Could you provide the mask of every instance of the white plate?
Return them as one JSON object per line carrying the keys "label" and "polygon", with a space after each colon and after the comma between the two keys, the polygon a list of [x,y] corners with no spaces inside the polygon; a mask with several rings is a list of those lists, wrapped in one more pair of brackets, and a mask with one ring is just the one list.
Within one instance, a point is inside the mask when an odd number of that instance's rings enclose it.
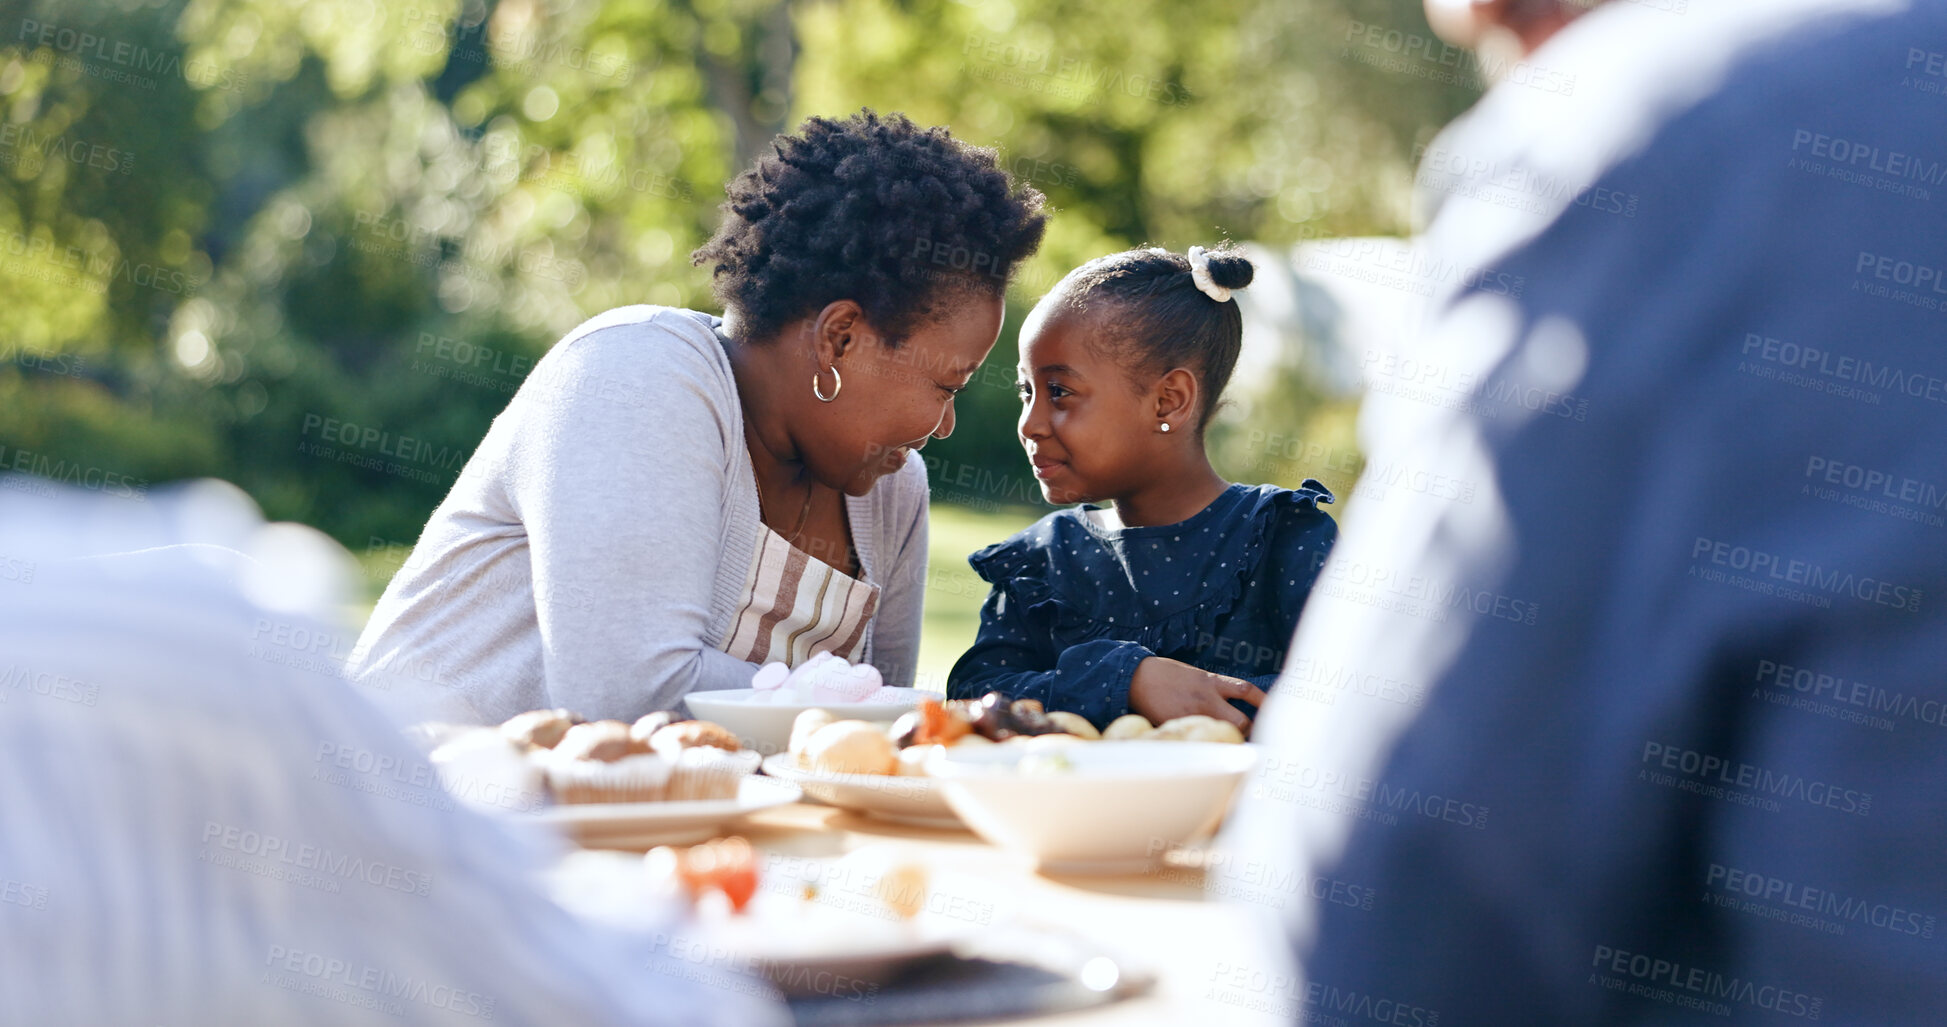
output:
{"label": "white plate", "polygon": [[560,826],[583,845],[605,848],[644,849],[659,845],[679,845],[703,841],[722,834],[726,826],[745,814],[797,801],[803,796],[797,784],[753,775],[742,780],[736,799],[589,804],[558,804],[539,812],[539,819]]}
{"label": "white plate", "polygon": [[796,717],[806,709],[824,709],[839,720],[852,719],[876,722],[890,722],[917,706],[924,697],[943,698],[940,694],[912,688],[885,689],[893,694],[886,701],[854,703],[780,703],[763,701],[760,697],[770,694],[752,689],[714,690],[690,693],[685,700],[691,714],[698,719],[717,723],[739,736],[744,746],[767,756],[785,751]]}
{"label": "white plate", "polygon": [[[787,995],[844,994],[848,988],[834,981],[869,985],[886,983],[905,963],[950,951],[991,927],[1011,903],[991,883],[963,874],[928,870],[922,909],[911,919],[899,919],[874,895],[884,866],[855,854],[843,860],[773,859],[766,863],[758,892],[742,915],[711,918],[709,939],[752,964]],[[815,898],[806,898],[805,884],[815,884]]]}
{"label": "white plate", "polygon": [[816,903],[801,903],[798,911],[785,915],[767,915],[761,902],[754,902],[747,915],[711,936],[767,978],[785,994],[812,996],[833,992],[828,982],[849,980],[864,985],[883,985],[908,962],[949,952],[975,932],[973,926],[928,920],[865,922],[860,916],[826,911]]}
{"label": "white plate", "polygon": [[791,782],[801,787],[805,795],[830,805],[893,821],[927,827],[961,829],[963,825],[945,799],[937,783],[926,777],[855,774],[826,774],[802,769],[789,753],[781,753],[766,758],[761,765],[765,774]]}
{"label": "white plate", "polygon": [[[743,913],[733,913],[721,893],[707,892],[696,904],[674,897],[666,885],[645,873],[642,856],[583,849],[566,855],[542,875],[551,896],[577,916],[618,929],[661,936],[660,948],[684,963],[696,982],[746,988],[745,971],[763,974],[788,995],[868,997],[910,962],[976,944],[1016,918],[1021,897],[982,875],[936,868],[924,855],[893,843],[876,843],[840,859],[761,852],[758,889]],[[901,919],[883,904],[879,888],[890,860],[926,867],[923,902],[913,919]]]}

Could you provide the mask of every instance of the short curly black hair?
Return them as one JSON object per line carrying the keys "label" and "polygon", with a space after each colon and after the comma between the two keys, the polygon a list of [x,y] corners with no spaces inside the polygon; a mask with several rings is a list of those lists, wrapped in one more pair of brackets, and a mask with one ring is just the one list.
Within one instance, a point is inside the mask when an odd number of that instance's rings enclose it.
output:
{"label": "short curly black hair", "polygon": [[996,151],[955,140],[945,127],[920,128],[902,114],[879,115],[866,108],[845,120],[810,117],[796,134],[778,135],[769,151],[727,185],[722,221],[713,237],[692,254],[692,264],[711,266],[713,292],[725,309],[734,312],[738,333],[749,340],[769,339],[791,322],[841,298],[858,301],[870,323],[896,345],[915,327],[929,322],[945,299],[970,293],[999,296],[1019,263],[1038,249],[1047,221],[1043,194],[1017,181],[999,165]]}

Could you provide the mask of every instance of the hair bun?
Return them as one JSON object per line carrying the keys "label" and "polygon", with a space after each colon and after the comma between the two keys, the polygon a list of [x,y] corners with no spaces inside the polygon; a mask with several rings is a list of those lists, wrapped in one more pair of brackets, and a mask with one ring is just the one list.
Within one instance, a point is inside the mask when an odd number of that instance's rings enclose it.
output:
{"label": "hair bun", "polygon": [[1208,267],[1212,281],[1219,286],[1233,290],[1245,288],[1254,280],[1254,264],[1238,250],[1228,243],[1221,248],[1207,252]]}

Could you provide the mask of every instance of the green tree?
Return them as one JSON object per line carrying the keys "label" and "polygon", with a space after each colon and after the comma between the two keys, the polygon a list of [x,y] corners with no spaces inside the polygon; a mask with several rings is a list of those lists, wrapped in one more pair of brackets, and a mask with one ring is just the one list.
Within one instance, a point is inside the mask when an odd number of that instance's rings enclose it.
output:
{"label": "green tree", "polygon": [[[652,0],[607,4],[527,0],[160,0],[7,0],[0,4],[0,310],[0,464],[87,483],[107,473],[138,483],[209,474],[239,482],[275,517],[315,523],[355,547],[410,540],[534,359],[581,318],[626,302],[711,306],[706,277],[686,259],[714,225],[723,182],[805,114],[897,109],[1000,151],[1008,167],[1049,195],[1059,211],[1046,246],[1019,281],[1005,338],[962,407],[960,431],[928,453],[986,483],[941,498],[1012,504],[1031,498],[1012,433],[1014,332],[1025,306],[1077,262],[1130,245],[1400,232],[1408,226],[1411,151],[1475,92],[1425,81],[1426,61],[1375,68],[1396,54],[1356,30],[1367,23],[1425,40],[1415,0],[1218,0],[1200,5],[1034,0],[817,0]],[[1251,413],[1298,422],[1344,415],[1294,381],[1287,409]]]}

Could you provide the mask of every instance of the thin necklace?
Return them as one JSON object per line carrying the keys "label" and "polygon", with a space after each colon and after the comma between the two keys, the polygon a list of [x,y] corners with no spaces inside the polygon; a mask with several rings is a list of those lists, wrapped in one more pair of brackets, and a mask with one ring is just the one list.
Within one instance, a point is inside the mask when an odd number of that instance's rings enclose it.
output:
{"label": "thin necklace", "polygon": [[[798,519],[796,528],[792,534],[786,538],[787,544],[794,544],[804,529],[808,521],[808,516],[816,486],[815,483],[808,485],[805,500]],[[763,518],[763,503],[764,497],[761,483],[756,481],[755,469],[753,465],[753,481],[757,486],[758,497],[760,509],[760,518]],[[748,423],[746,429],[747,445],[750,440]]]}
{"label": "thin necklace", "polygon": [[[808,515],[815,489],[815,484],[807,486],[807,494],[794,531],[786,538],[787,544],[795,544],[808,522]],[[760,507],[760,515],[762,511],[762,491],[760,487],[759,491]]]}

